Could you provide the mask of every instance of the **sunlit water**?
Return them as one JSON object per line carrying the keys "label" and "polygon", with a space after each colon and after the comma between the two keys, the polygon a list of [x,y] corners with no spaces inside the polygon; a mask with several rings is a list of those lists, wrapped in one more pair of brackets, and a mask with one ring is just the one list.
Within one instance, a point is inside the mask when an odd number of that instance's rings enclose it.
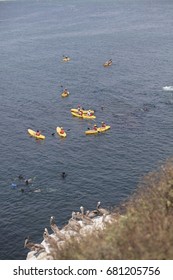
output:
{"label": "sunlit water", "polygon": [[[59,226],[65,224],[70,217],[72,211],[78,211],[81,204],[87,209],[94,209],[99,199],[104,207],[112,207],[120,204],[133,193],[144,174],[154,169],[173,154],[173,97],[171,91],[163,91],[164,86],[173,86],[172,72],[173,68],[172,46],[173,42],[173,4],[172,0],[104,0],[97,1],[70,0],[30,1],[0,1],[0,100],[1,138],[0,153],[1,157],[0,196],[0,259],[25,259],[28,251],[23,248],[24,238],[29,234],[34,242],[41,242],[44,228],[49,226],[50,215],[54,215]],[[88,121],[72,117],[70,110],[79,104],[96,111],[96,121]],[[99,126],[104,120],[112,129],[102,134],[86,136],[84,132],[96,122]],[[33,191],[38,189],[42,192],[27,192],[27,186],[23,185],[13,189],[11,183],[21,184],[17,177],[21,174],[27,178],[33,178],[33,183],[29,188]],[[37,141],[27,135],[27,128],[40,129],[46,137],[45,141]],[[67,139],[60,139],[56,134],[52,136],[57,126],[63,126],[67,133]],[[70,94],[68,98],[61,98],[62,86],[68,88]],[[114,61],[111,67],[104,68],[103,63],[110,58]],[[62,55],[68,55],[73,59],[68,63],[62,63]],[[61,179],[61,172],[67,172],[67,178]],[[21,194],[20,188],[26,190]]]}

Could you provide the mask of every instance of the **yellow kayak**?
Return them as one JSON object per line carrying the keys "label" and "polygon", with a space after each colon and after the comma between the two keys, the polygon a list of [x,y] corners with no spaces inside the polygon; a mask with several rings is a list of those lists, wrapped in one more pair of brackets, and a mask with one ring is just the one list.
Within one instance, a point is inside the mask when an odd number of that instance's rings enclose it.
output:
{"label": "yellow kayak", "polygon": [[[94,110],[90,110],[91,109],[87,110],[82,110],[82,109],[80,110],[84,113],[82,114],[87,114],[89,110],[91,112],[91,114],[94,114]],[[78,113],[78,109],[71,109],[71,113],[72,112]]]}
{"label": "yellow kayak", "polygon": [[73,112],[71,112],[72,115],[79,118],[88,119],[94,119],[97,117],[93,115],[91,116],[89,116],[85,114],[81,115],[77,113]]}
{"label": "yellow kayak", "polygon": [[103,132],[110,129],[110,126],[106,125],[108,126],[102,127],[100,127],[96,130],[99,132]]}
{"label": "yellow kayak", "polygon": [[66,132],[62,133],[61,132],[60,133],[61,129],[62,128],[58,127],[56,129],[57,134],[62,137],[66,137],[67,136]]}
{"label": "yellow kayak", "polygon": [[64,57],[63,60],[65,62],[67,62],[71,60],[69,57]]}
{"label": "yellow kayak", "polygon": [[91,129],[84,132],[86,133],[84,134],[89,135],[98,134],[98,131],[93,129]]}
{"label": "yellow kayak", "polygon": [[68,97],[69,96],[69,92],[62,92],[61,96],[64,97]]}
{"label": "yellow kayak", "polygon": [[37,139],[39,139],[44,140],[45,138],[45,136],[41,134],[40,135],[36,135],[36,132],[31,129],[28,129],[28,131],[29,135],[36,138]]}
{"label": "yellow kayak", "polygon": [[106,62],[103,64],[104,67],[108,67],[112,65],[112,62]]}

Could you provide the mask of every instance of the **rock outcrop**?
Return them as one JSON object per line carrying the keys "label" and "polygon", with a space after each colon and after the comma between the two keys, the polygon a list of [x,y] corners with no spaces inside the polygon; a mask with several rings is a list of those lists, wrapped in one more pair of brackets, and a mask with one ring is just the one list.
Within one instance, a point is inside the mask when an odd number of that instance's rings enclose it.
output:
{"label": "rock outcrop", "polygon": [[108,223],[115,221],[114,214],[107,210],[100,207],[100,202],[98,202],[96,210],[89,211],[89,210],[85,213],[83,205],[80,208],[80,212],[72,212],[72,216],[69,220],[67,224],[60,230],[55,221],[55,217],[53,215],[50,219],[50,227],[53,233],[49,233],[46,227],[43,234],[43,241],[39,244],[31,242],[28,237],[25,241],[24,247],[29,249],[31,251],[27,255],[27,260],[35,259],[36,260],[51,260],[56,259],[57,250],[63,250],[67,246],[70,239],[74,239],[78,242],[89,234],[91,234],[94,232],[95,235],[105,228]]}

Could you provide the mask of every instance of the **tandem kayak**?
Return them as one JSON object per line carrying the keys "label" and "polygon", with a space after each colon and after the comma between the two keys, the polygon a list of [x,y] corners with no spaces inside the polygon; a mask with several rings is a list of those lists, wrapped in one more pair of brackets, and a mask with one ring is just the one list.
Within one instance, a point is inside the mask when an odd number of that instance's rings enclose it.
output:
{"label": "tandem kayak", "polygon": [[71,111],[71,114],[76,117],[86,119],[94,119],[97,117],[93,115],[91,116],[89,116],[86,114],[81,115],[77,113]]}
{"label": "tandem kayak", "polygon": [[104,132],[110,129],[110,126],[106,125],[108,126],[102,127],[100,127],[96,130],[99,132]]}
{"label": "tandem kayak", "polygon": [[62,128],[58,127],[56,129],[57,134],[62,137],[66,137],[67,136],[66,132],[62,133],[61,132],[60,133],[61,129]]}
{"label": "tandem kayak", "polygon": [[89,135],[98,134],[98,130],[90,129],[84,132],[86,133],[84,134]]}
{"label": "tandem kayak", "polygon": [[33,129],[28,129],[28,131],[29,135],[37,139],[38,139],[44,140],[45,138],[45,136],[41,134],[40,135],[36,135],[36,131],[32,130]]}
{"label": "tandem kayak", "polygon": [[64,97],[68,97],[69,95],[69,91],[67,92],[62,92],[61,96]]}
{"label": "tandem kayak", "polygon": [[[87,110],[82,110],[82,109],[80,110],[84,113],[82,114],[87,114],[89,110],[91,112],[91,114],[94,114],[94,110],[90,110],[91,109]],[[78,109],[71,109],[71,113],[72,112],[78,113]]]}
{"label": "tandem kayak", "polygon": [[90,129],[86,131],[85,132],[86,135],[97,134],[103,132],[104,132],[110,129],[110,125],[109,127],[108,125],[104,127],[100,127],[96,129],[98,130]]}

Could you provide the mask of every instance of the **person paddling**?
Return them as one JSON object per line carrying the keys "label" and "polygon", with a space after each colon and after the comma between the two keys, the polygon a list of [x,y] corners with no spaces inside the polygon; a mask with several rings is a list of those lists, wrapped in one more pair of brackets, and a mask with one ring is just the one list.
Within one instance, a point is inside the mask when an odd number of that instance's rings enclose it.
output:
{"label": "person paddling", "polygon": [[96,132],[98,128],[96,124],[95,124],[93,128],[93,130],[96,130]]}
{"label": "person paddling", "polygon": [[38,135],[39,137],[41,133],[38,129],[36,132],[37,137]]}
{"label": "person paddling", "polygon": [[63,132],[65,132],[63,127],[61,127],[60,133],[63,134],[65,133]]}
{"label": "person paddling", "polygon": [[102,122],[101,125],[102,127],[106,127],[106,126],[105,122]]}

